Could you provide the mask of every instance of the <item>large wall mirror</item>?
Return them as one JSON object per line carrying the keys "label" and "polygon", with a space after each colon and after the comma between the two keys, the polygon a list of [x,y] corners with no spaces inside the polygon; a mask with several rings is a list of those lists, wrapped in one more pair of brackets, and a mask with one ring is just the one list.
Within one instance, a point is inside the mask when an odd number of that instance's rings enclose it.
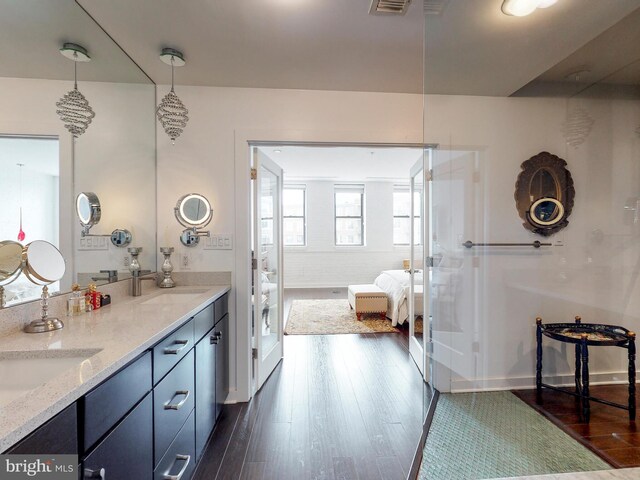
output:
{"label": "large wall mirror", "polygon": [[[156,217],[155,84],[74,0],[0,0],[0,94],[0,189],[3,193],[0,205],[0,241],[13,241],[25,245],[40,239],[49,242],[60,250],[66,262],[65,275],[50,289],[52,294],[70,291],[72,284],[105,283],[128,278],[129,252],[110,239],[114,231],[130,233],[130,246],[144,247],[139,260],[145,270],[156,271]],[[74,65],[77,65],[77,86],[95,115],[83,133],[74,138],[57,113],[56,103],[74,88]],[[76,211],[76,198],[83,192],[93,192],[101,201],[101,219],[91,230],[90,235],[85,235]],[[6,306],[37,299],[42,289],[21,275],[3,288]],[[60,52],[64,44],[82,45],[91,61],[75,63],[68,58],[74,51]]]}

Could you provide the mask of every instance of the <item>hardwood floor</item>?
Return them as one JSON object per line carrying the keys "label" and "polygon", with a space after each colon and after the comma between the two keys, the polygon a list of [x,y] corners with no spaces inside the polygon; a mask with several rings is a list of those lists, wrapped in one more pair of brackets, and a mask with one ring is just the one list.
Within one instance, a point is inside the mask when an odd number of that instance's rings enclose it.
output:
{"label": "hardwood floor", "polygon": [[[536,404],[536,390],[513,391],[516,395],[567,433],[579,441],[613,466],[617,468],[640,466],[640,434],[636,422],[630,422],[628,418],[628,412],[595,402],[591,402],[591,418],[588,424],[582,420],[574,397],[550,390],[544,389],[542,393],[542,404]],[[601,385],[589,387],[591,395],[619,403],[626,404],[628,391],[627,385]]]}
{"label": "hardwood floor", "polygon": [[225,479],[336,479],[389,480],[406,479],[422,432],[425,404],[430,393],[408,353],[408,336],[400,334],[365,334],[367,335],[285,336],[285,357],[260,391],[249,403],[226,406],[194,478],[202,480]]}

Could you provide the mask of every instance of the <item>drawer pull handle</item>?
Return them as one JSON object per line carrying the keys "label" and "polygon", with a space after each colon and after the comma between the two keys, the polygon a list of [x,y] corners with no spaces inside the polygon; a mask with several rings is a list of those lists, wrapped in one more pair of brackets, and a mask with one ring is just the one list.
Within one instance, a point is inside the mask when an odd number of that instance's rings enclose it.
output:
{"label": "drawer pull handle", "polygon": [[210,336],[210,344],[214,344],[214,345],[218,344],[219,338],[216,334]]}
{"label": "drawer pull handle", "polygon": [[87,479],[94,479],[105,480],[105,478],[106,472],[104,468],[101,468],[98,470],[85,469],[84,474],[84,478]]}
{"label": "drawer pull handle", "polygon": [[[191,459],[191,455],[185,455],[177,454],[176,458],[171,466],[168,471],[164,475],[164,480],[180,480],[186,471]],[[177,475],[170,475],[169,473],[173,467],[178,461],[183,461],[185,462],[183,466]]]}
{"label": "drawer pull handle", "polygon": [[[164,404],[164,410],[179,410],[187,401],[190,395],[190,390],[178,390],[175,394],[169,401]],[[172,404],[171,402],[175,397],[180,395],[184,395],[184,398],[180,402],[176,404]]]}
{"label": "drawer pull handle", "polygon": [[164,350],[164,354],[168,354],[175,355],[186,348],[189,343],[189,340],[175,340],[173,344],[176,345],[181,345],[178,347],[166,347]]}

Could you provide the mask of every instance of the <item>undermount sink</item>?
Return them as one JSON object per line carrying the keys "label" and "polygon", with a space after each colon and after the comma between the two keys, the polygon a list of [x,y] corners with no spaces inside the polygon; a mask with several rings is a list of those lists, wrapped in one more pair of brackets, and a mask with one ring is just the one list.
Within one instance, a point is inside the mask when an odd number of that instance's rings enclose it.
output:
{"label": "undermount sink", "polygon": [[168,305],[179,304],[192,301],[198,298],[207,290],[205,289],[199,291],[187,290],[168,291],[141,302],[142,305]]}
{"label": "undermount sink", "polygon": [[99,353],[102,349],[85,349],[83,350],[19,351],[0,352],[0,377],[2,381],[0,385],[0,407],[13,401],[24,394],[50,381],[66,371],[79,365],[85,360]]}

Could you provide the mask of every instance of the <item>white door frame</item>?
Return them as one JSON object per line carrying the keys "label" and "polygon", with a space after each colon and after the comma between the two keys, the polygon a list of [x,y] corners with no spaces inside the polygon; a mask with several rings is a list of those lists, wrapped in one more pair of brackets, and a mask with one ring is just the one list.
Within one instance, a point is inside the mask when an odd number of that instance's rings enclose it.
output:
{"label": "white door frame", "polygon": [[392,132],[388,130],[374,131],[300,130],[283,129],[277,130],[248,129],[234,131],[235,137],[234,157],[235,161],[235,256],[234,281],[236,300],[236,328],[230,331],[230,356],[236,360],[235,369],[230,372],[231,378],[235,378],[235,390],[231,389],[227,403],[246,402],[252,397],[251,318],[251,281],[252,277],[251,264],[251,149],[249,145],[261,145],[276,144],[281,145],[294,144],[310,146],[356,146],[413,147],[424,148],[424,144],[419,141],[423,136],[422,130]]}

